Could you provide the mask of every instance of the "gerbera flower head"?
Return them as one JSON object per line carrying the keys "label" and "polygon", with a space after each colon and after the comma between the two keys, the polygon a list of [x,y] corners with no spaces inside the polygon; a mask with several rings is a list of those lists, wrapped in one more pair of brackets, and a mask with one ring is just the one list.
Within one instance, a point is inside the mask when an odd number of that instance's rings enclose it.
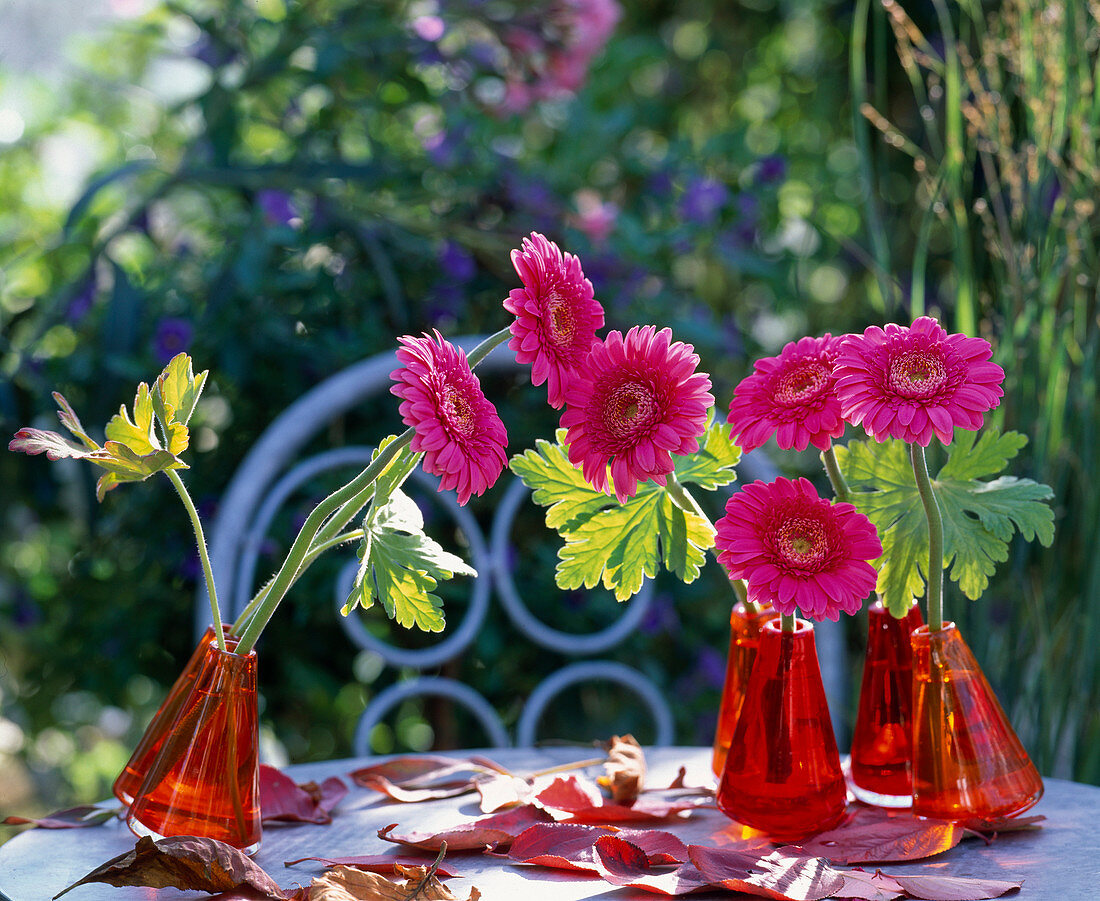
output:
{"label": "gerbera flower head", "polygon": [[808,480],[779,478],[771,483],[757,481],[744,487],[727,502],[725,515],[716,523],[718,559],[732,577],[745,579],[750,602],[771,602],[782,615],[793,615],[798,607],[809,618],[837,620],[841,611],[854,615],[875,587],[877,576],[869,561],[880,556],[883,549],[874,525],[850,503],[832,503],[821,498]]}
{"label": "gerbera flower head", "polygon": [[572,464],[581,466],[585,480],[599,490],[609,493],[608,466],[617,499],[622,502],[636,494],[638,482],[650,479],[663,486],[674,465],[671,455],[692,453],[698,449],[698,438],[706,428],[707,412],[714,402],[709,375],[695,371],[700,360],[690,345],[671,341],[671,330],[649,326],[631,328],[625,336],[612,330],[604,341],[595,343],[586,359],[565,388],[566,409],[561,418]]}
{"label": "gerbera flower head", "polygon": [[854,424],[860,424],[879,442],[890,436],[927,447],[935,433],[945,445],[951,442],[955,426],[975,431],[982,426],[984,413],[998,406],[1002,395],[1003,368],[989,361],[993,350],[986,340],[961,334],[948,334],[934,318],[921,316],[910,327],[888,324],[884,329],[872,325],[861,335],[846,336],[834,367],[842,416]]}
{"label": "gerbera flower head", "polygon": [[565,385],[591,349],[596,333],[604,324],[604,309],[594,298],[593,286],[585,276],[577,257],[561,251],[556,244],[534,231],[522,244],[522,248],[511,252],[512,261],[524,287],[511,290],[503,306],[516,317],[510,326],[512,337],[509,342],[518,362],[532,364],[532,384],[537,386],[547,381],[548,401],[556,409],[563,407]]}
{"label": "gerbera flower head", "polygon": [[739,445],[746,451],[760,447],[774,434],[779,448],[805,450],[809,443],[825,451],[833,439],[842,435],[845,426],[835,388],[833,366],[842,340],[827,333],[820,338],[808,337],[787,344],[778,356],[763,358],[755,362],[754,371],[737,385],[730,405],[728,421]]}
{"label": "gerbera flower head", "polygon": [[399,409],[403,422],[415,429],[411,450],[424,453],[423,467],[425,471],[440,476],[440,490],[457,490],[459,504],[466,504],[472,494],[480,495],[495,483],[505,464],[506,431],[492,403],[487,399],[462,350],[443,339],[437,330],[433,336],[399,338],[397,357],[404,365],[392,371],[390,376],[396,383],[389,391],[402,399]]}

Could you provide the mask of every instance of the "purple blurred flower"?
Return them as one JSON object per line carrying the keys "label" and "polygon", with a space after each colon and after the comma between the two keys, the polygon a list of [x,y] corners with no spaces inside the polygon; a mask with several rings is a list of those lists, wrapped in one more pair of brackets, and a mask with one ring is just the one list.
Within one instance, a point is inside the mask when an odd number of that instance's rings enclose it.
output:
{"label": "purple blurred flower", "polygon": [[190,346],[193,336],[193,327],[188,320],[176,317],[166,317],[158,323],[153,342],[154,356],[162,363],[166,363],[179,353],[187,351]]}
{"label": "purple blurred flower", "polygon": [[422,15],[413,20],[412,27],[417,36],[426,41],[433,42],[438,41],[443,35],[445,31],[445,23],[441,17],[433,15]]}
{"label": "purple blurred flower", "polygon": [[87,279],[82,286],[69,302],[65,311],[65,318],[68,323],[75,325],[84,319],[93,306],[97,287],[94,276]]}
{"label": "purple blurred flower", "polygon": [[261,189],[256,196],[256,200],[265,220],[269,224],[289,225],[296,219],[300,218],[299,213],[288,193],[275,189]]}
{"label": "purple blurred flower", "polygon": [[457,320],[466,303],[466,295],[461,286],[451,281],[441,281],[434,286],[429,295],[426,306],[426,311],[433,327],[449,326]]}
{"label": "purple blurred flower", "polygon": [[38,604],[23,591],[18,591],[12,613],[12,624],[19,629],[25,629],[35,625],[42,621],[43,617],[41,609]]}
{"label": "purple blurred flower", "polygon": [[639,630],[645,635],[673,635],[680,631],[681,623],[675,605],[669,595],[661,593],[655,597],[639,625]]}
{"label": "purple blurred flower", "polygon": [[721,211],[729,201],[730,195],[728,187],[723,183],[715,179],[707,177],[694,179],[687,186],[680,201],[679,208],[682,218],[700,225],[709,225],[715,222]]}
{"label": "purple blurred flower", "polygon": [[450,279],[462,283],[468,282],[473,279],[477,271],[477,263],[473,256],[460,245],[450,240],[444,242],[438,258],[441,269]]}
{"label": "purple blurred flower", "polygon": [[759,198],[752,194],[744,193],[738,195],[735,202],[739,218],[750,223],[756,223],[760,215],[760,203]]}
{"label": "purple blurred flower", "polygon": [[787,168],[786,158],[779,155],[772,155],[763,158],[758,162],[756,175],[758,183],[765,184],[776,183],[785,180]]}

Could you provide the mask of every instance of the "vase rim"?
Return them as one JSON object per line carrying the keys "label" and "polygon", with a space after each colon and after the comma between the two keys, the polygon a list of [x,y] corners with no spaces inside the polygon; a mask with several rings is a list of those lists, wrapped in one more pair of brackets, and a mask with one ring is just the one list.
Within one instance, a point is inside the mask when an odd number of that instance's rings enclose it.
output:
{"label": "vase rim", "polygon": [[929,636],[930,637],[938,633],[939,634],[959,631],[954,621],[944,621],[941,628],[935,632],[931,630],[927,623],[917,627],[913,630],[913,635]]}
{"label": "vase rim", "polygon": [[[800,618],[795,618],[795,627],[794,631],[785,634],[798,636],[814,632],[813,622]],[[783,634],[780,619],[771,619],[762,626],[763,631],[775,632]]]}

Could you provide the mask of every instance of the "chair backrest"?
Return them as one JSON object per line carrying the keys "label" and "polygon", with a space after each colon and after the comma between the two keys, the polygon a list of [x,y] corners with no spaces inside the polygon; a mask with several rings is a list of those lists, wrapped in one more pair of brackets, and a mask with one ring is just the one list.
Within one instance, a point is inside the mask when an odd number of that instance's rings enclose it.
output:
{"label": "chair backrest", "polygon": [[[674,720],[668,698],[653,680],[634,666],[598,657],[624,642],[646,618],[654,596],[649,581],[608,626],[586,635],[560,631],[544,623],[529,609],[513,576],[511,535],[517,512],[530,500],[527,488],[506,472],[502,478],[510,481],[492,514],[488,537],[469,510],[458,505],[452,492],[438,498],[462,535],[477,575],[470,584],[469,602],[459,623],[449,623],[436,644],[412,649],[395,646],[377,637],[358,616],[341,617],[345,633],[356,646],[373,652],[404,676],[374,696],[362,714],[354,736],[354,753],[368,754],[371,730],[400,703],[412,696],[439,696],[467,708],[494,746],[530,746],[536,741],[540,719],[554,698],[565,690],[591,680],[608,683],[637,697],[652,718],[656,745],[675,744]],[[370,459],[371,447],[342,446],[303,456],[302,451],[334,421],[369,399],[387,395],[396,358],[392,352],[365,359],[329,377],[302,396],[271,423],[242,462],[224,492],[210,537],[211,558],[224,616],[231,621],[240,613],[255,590],[262,547],[278,513],[294,492],[319,475],[340,467],[362,468]],[[576,659],[545,678],[524,698],[513,736],[486,697],[466,683],[432,672],[463,654],[487,620],[494,596],[517,631],[531,643],[531,652],[548,651]],[[832,709],[843,709],[842,635],[826,624],[818,633],[818,646]],[[519,371],[513,354],[501,345],[479,365],[478,375]],[[763,454],[747,454],[741,466],[741,478],[772,478],[775,469]],[[348,596],[355,569],[354,554],[335,585],[336,608]],[[206,628],[209,605],[201,589],[196,611],[196,631]],[[417,469],[412,479],[434,490],[437,481]],[[478,336],[454,339],[468,353],[479,341]]]}

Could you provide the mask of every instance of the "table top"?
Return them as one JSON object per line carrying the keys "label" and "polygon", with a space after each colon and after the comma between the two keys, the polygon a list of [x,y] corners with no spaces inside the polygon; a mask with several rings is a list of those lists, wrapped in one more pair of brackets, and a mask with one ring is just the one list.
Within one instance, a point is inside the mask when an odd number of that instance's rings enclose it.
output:
{"label": "table top", "polygon": [[[1018,898],[1069,901],[1094,897],[1100,878],[1100,788],[1049,778],[1043,799],[1030,813],[1047,816],[1040,829],[1002,834],[990,845],[970,838],[951,850],[924,862],[883,864],[881,869],[889,873],[932,873],[1005,880],[1024,880]],[[347,774],[382,757],[291,766],[285,771],[298,782],[319,781],[333,775],[342,777],[351,789],[335,811],[331,825],[281,825],[265,827],[262,846],[253,859],[287,890],[307,884],[324,870],[321,864],[305,863],[285,868],[284,862],[309,856],[332,857],[407,852],[376,837],[378,829],[394,822],[400,825],[394,832],[439,831],[480,815],[476,795],[411,804],[394,803],[374,791],[355,787]],[[0,898],[4,901],[46,901],[106,861],[133,848],[136,839],[121,820],[99,827],[64,830],[30,829],[0,847]],[[443,864],[459,875],[446,883],[457,898],[468,898],[470,887],[476,885],[485,901],[523,897],[524,901],[650,901],[657,896],[637,890],[616,888],[597,878],[517,863],[479,853],[455,853]],[[710,748],[646,748],[650,785],[669,785],[681,765],[687,767],[687,785],[706,784],[710,776]],[[714,808],[704,806],[684,820],[660,822],[653,827],[676,833],[684,842],[722,846],[742,837],[742,829]],[[545,749],[496,749],[477,751],[519,774],[592,757],[589,749],[573,747]],[[66,894],[67,901],[194,901],[211,896],[201,893],[88,884]],[[690,897],[702,899],[730,898],[729,892],[703,892]]]}

